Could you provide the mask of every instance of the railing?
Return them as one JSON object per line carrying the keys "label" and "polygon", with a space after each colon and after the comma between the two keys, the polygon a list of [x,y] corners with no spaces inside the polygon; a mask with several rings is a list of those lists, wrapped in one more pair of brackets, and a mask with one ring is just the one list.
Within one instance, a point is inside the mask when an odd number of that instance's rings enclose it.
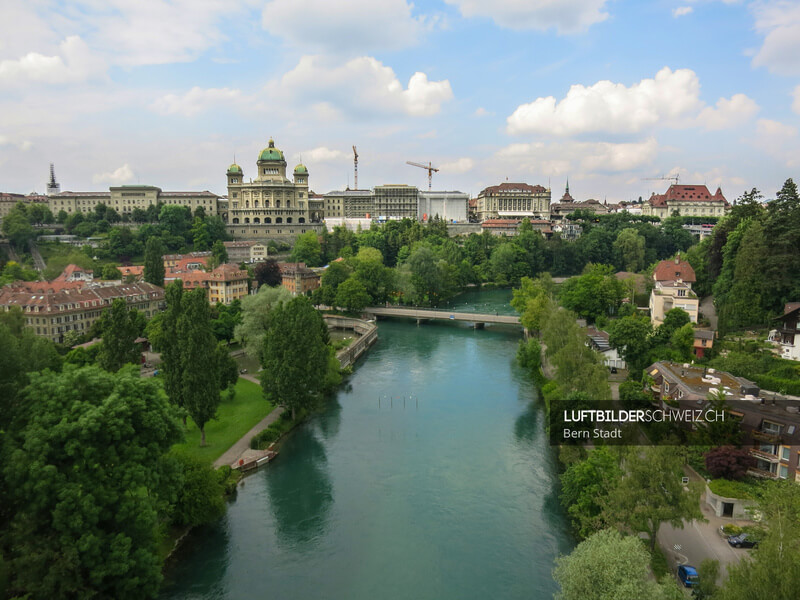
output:
{"label": "railing", "polygon": [[351,329],[360,337],[347,347],[337,352],[337,358],[340,362],[342,368],[346,367],[354,363],[366,350],[371,345],[377,340],[377,335],[378,331],[377,326],[373,323],[359,319],[334,315],[324,315],[324,319],[329,327],[347,329]]}
{"label": "railing", "polygon": [[777,479],[777,473],[774,473],[753,467],[748,469],[747,474],[753,476],[761,478]]}
{"label": "railing", "polygon": [[776,463],[780,462],[779,456],[757,449],[751,449],[750,454],[755,457],[771,463]]}
{"label": "railing", "polygon": [[770,443],[780,443],[780,433],[773,433],[762,431],[753,431],[752,435],[754,439]]}

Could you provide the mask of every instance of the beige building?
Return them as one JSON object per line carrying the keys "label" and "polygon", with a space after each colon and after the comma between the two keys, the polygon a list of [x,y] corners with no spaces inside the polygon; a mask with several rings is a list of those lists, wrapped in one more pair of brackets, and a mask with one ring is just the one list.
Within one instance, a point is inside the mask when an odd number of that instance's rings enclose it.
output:
{"label": "beige building", "polygon": [[54,282],[17,282],[0,288],[0,310],[9,310],[14,306],[20,306],[26,319],[26,324],[38,335],[48,338],[57,343],[62,343],[64,334],[70,331],[76,331],[81,334],[86,333],[92,325],[112,303],[116,298],[123,298],[130,309],[136,309],[149,318],[164,309],[165,305],[163,289],[146,282],[106,286],[88,286],[81,282],[52,281]]}
{"label": "beige building", "polygon": [[654,286],[650,298],[650,307],[651,321],[654,327],[661,325],[667,312],[674,308],[680,308],[687,312],[692,323],[697,323],[699,316],[699,300],[696,293],[692,291],[692,285],[696,280],[694,271],[689,263],[678,256],[673,260],[663,260],[656,267],[653,274]]}
{"label": "beige building", "polygon": [[383,218],[390,219],[397,219],[408,218],[414,220],[418,219],[418,213],[419,191],[417,187],[403,184],[385,185],[376,186],[373,191],[374,199],[375,215],[379,219]]}
{"label": "beige building", "polygon": [[242,168],[234,163],[227,169],[228,207],[226,223],[233,224],[303,224],[311,222],[311,215],[309,211],[309,196],[308,169],[300,163],[293,169],[293,180],[288,179],[286,173],[287,164],[283,152],[275,147],[274,141],[270,139],[267,147],[262,150],[256,162],[256,177],[246,182]]}
{"label": "beige building", "polygon": [[119,214],[131,214],[134,209],[146,210],[149,206],[158,204],[188,206],[193,212],[199,207],[203,207],[207,215],[218,215],[218,196],[208,191],[194,192],[164,192],[156,186],[142,185],[125,185],[110,188],[108,192],[76,192],[68,191],[56,193],[49,196],[49,206],[54,215],[63,210],[68,214],[78,212],[86,213],[93,212],[97,204],[104,203],[110,208],[114,208]]}
{"label": "beige building", "polygon": [[324,202],[324,207],[323,214],[325,219],[336,218],[367,218],[376,216],[375,199],[373,191],[369,190],[348,190],[329,192],[323,196]]}
{"label": "beige building", "polygon": [[0,223],[7,216],[12,209],[16,206],[18,202],[22,202],[26,204],[33,203],[40,203],[48,205],[48,198],[45,196],[34,194],[25,195],[12,193],[0,193]]}
{"label": "beige building", "polygon": [[490,186],[479,193],[477,200],[477,216],[479,221],[490,219],[514,219],[520,221],[526,217],[533,219],[549,220],[550,214],[551,190],[539,185],[531,185],[523,183],[503,183],[496,186]]}
{"label": "beige building", "polygon": [[320,286],[321,278],[319,273],[309,268],[303,263],[279,263],[282,279],[282,287],[286,288],[293,296],[304,295],[308,294],[312,291]]}
{"label": "beige building", "polygon": [[268,256],[268,248],[265,243],[249,240],[251,241],[239,241],[223,242],[228,254],[228,258],[229,262],[239,264],[243,262],[250,263],[262,262],[266,260]]}
{"label": "beige building", "polygon": [[671,216],[675,210],[683,217],[701,217],[705,216],[722,217],[732,208],[723,195],[719,186],[713,196],[705,185],[678,185],[672,184],[665,194],[653,194],[642,206],[642,215],[658,217],[663,220]]}
{"label": "beige building", "polygon": [[240,300],[248,294],[248,272],[232,264],[223,264],[208,273],[202,270],[193,270],[181,272],[177,271],[170,271],[165,274],[165,286],[176,280],[181,280],[184,289],[191,290],[201,287],[208,289],[208,299],[210,304],[214,305],[218,302],[228,305],[234,300]]}

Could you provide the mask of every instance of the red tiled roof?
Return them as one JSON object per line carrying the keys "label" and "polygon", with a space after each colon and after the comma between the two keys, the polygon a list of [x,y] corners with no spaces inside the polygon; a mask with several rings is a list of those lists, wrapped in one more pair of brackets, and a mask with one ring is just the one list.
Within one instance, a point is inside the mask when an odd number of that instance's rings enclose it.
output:
{"label": "red tiled roof", "polygon": [[728,203],[719,186],[713,196],[705,185],[678,185],[672,184],[665,194],[653,194],[648,201],[653,207],[666,207],[668,202],[679,202],[686,201],[695,202],[700,201],[717,202],[722,201],[726,207]]}
{"label": "red tiled roof", "polygon": [[[57,312],[75,310],[92,306],[99,306],[110,305],[112,300],[118,298],[130,299],[134,301],[141,295],[149,300],[164,298],[164,289],[149,283],[143,282],[134,284],[126,284],[98,287],[51,287],[41,291],[25,290],[23,286],[6,286],[0,290],[0,306],[21,306],[25,311],[27,307],[33,312]],[[71,282],[60,282],[67,285]]]}
{"label": "red tiled roof", "polygon": [[520,220],[512,219],[485,219],[481,224],[482,228],[493,228],[514,227],[518,227]]}
{"label": "red tiled roof", "polygon": [[658,263],[654,272],[654,279],[657,281],[674,281],[679,279],[685,282],[696,282],[695,272],[687,261],[683,260],[679,257],[673,260],[664,260]]}
{"label": "red tiled roof", "polygon": [[132,266],[122,266],[118,267],[123,276],[134,275],[138,276],[143,274],[144,266],[138,265],[134,265]]}
{"label": "red tiled roof", "polygon": [[55,281],[67,281],[73,274],[78,273],[89,273],[79,266],[74,264],[68,264],[64,269],[60,275],[55,278]]}
{"label": "red tiled roof", "polygon": [[498,185],[485,188],[479,195],[484,195],[503,192],[520,192],[543,193],[547,191],[542,185],[531,185],[524,183],[513,183],[507,182]]}

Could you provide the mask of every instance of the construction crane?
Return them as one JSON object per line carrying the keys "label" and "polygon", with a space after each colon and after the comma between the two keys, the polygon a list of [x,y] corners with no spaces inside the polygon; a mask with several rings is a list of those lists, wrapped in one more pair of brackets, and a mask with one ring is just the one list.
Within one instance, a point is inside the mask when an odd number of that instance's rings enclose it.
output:
{"label": "construction crane", "polygon": [[432,188],[432,172],[438,172],[440,168],[436,168],[431,165],[433,164],[429,162],[427,165],[409,161],[406,161],[408,165],[414,166],[428,170],[429,192]]}
{"label": "construction crane", "polygon": [[642,178],[642,180],[668,180],[673,181],[674,179],[674,184],[678,186],[679,180],[679,175],[677,174],[674,176],[665,176],[646,178]]}
{"label": "construction crane", "polygon": [[358,156],[355,144],[352,147],[354,155],[354,189],[358,190]]}

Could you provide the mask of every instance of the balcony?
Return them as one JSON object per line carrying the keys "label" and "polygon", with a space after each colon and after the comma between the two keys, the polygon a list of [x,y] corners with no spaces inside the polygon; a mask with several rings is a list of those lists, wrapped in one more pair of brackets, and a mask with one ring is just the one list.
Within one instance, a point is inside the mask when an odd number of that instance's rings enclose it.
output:
{"label": "balcony", "polygon": [[777,473],[774,473],[760,469],[756,468],[750,468],[747,472],[748,475],[760,478],[773,479],[777,479]]}
{"label": "balcony", "polygon": [[755,457],[759,459],[763,460],[767,462],[776,464],[780,462],[780,460],[778,456],[755,448],[750,450],[750,454]]}
{"label": "balcony", "polygon": [[752,435],[754,439],[760,441],[773,444],[778,444],[781,440],[780,433],[771,432],[763,431],[753,431]]}

